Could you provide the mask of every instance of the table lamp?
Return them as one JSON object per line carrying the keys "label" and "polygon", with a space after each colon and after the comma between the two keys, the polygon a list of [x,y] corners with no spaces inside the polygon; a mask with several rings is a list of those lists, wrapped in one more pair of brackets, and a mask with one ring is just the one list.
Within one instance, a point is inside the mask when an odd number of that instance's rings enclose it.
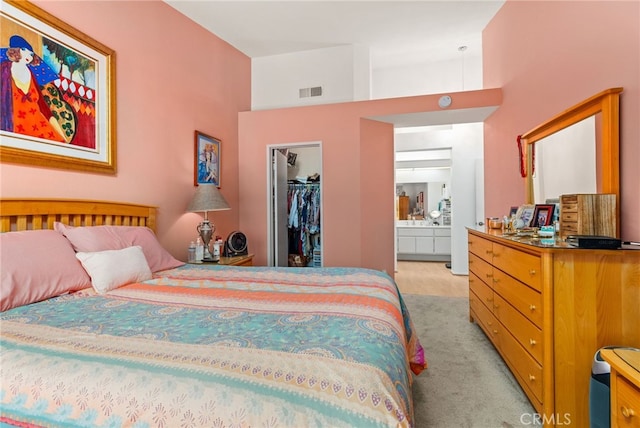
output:
{"label": "table lamp", "polygon": [[193,197],[190,202],[187,208],[187,212],[204,212],[204,219],[196,228],[204,244],[204,252],[203,261],[208,262],[214,261],[213,257],[209,249],[209,243],[215,230],[215,226],[208,220],[208,211],[230,210],[230,207],[215,184],[202,184],[197,187]]}

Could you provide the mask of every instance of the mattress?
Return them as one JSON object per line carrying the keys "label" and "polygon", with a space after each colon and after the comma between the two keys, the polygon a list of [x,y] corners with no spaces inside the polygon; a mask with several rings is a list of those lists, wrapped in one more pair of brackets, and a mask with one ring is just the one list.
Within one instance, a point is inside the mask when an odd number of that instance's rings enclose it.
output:
{"label": "mattress", "polygon": [[155,274],[152,280],[127,285],[103,295],[87,289],[0,313],[1,378],[0,421],[9,425],[174,427],[183,426],[300,426],[365,427],[412,426],[411,377],[426,367],[423,350],[401,296],[393,280],[383,272],[359,268],[282,268],[188,265]]}

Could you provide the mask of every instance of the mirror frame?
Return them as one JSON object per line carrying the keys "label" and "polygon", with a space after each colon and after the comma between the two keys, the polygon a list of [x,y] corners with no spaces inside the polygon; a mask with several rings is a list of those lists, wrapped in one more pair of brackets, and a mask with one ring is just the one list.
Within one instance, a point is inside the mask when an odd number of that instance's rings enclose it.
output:
{"label": "mirror frame", "polygon": [[598,113],[601,113],[601,133],[596,138],[596,144],[600,144],[600,150],[595,151],[600,157],[597,161],[597,165],[600,165],[600,173],[597,178],[598,188],[597,193],[608,193],[616,195],[616,204],[618,236],[620,231],[620,188],[619,159],[619,97],[624,88],[610,88],[599,93],[564,111],[521,136],[526,163],[525,190],[527,204],[534,204],[533,179],[531,172],[533,163],[533,145],[538,141],[546,137]]}

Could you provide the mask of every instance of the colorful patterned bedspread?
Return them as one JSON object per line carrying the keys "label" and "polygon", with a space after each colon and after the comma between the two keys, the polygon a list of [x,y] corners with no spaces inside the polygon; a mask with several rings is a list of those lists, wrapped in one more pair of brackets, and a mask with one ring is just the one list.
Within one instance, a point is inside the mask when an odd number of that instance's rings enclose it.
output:
{"label": "colorful patterned bedspread", "polygon": [[360,268],[279,268],[188,265],[158,274],[150,281],[125,286],[102,296],[87,290],[0,313],[0,407],[0,423],[54,426],[211,427],[341,427],[412,426],[411,370],[417,373],[426,366],[423,351],[393,280],[384,273]]}

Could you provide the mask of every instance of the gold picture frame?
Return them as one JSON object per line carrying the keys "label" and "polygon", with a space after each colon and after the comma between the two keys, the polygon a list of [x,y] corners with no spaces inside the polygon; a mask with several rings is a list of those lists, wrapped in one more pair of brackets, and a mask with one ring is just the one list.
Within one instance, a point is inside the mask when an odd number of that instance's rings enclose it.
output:
{"label": "gold picture frame", "polygon": [[[115,52],[109,48],[27,1],[3,0],[0,12],[0,64],[2,68],[0,83],[0,162],[111,174],[116,174]],[[25,111],[34,112],[34,117],[24,115]]]}

